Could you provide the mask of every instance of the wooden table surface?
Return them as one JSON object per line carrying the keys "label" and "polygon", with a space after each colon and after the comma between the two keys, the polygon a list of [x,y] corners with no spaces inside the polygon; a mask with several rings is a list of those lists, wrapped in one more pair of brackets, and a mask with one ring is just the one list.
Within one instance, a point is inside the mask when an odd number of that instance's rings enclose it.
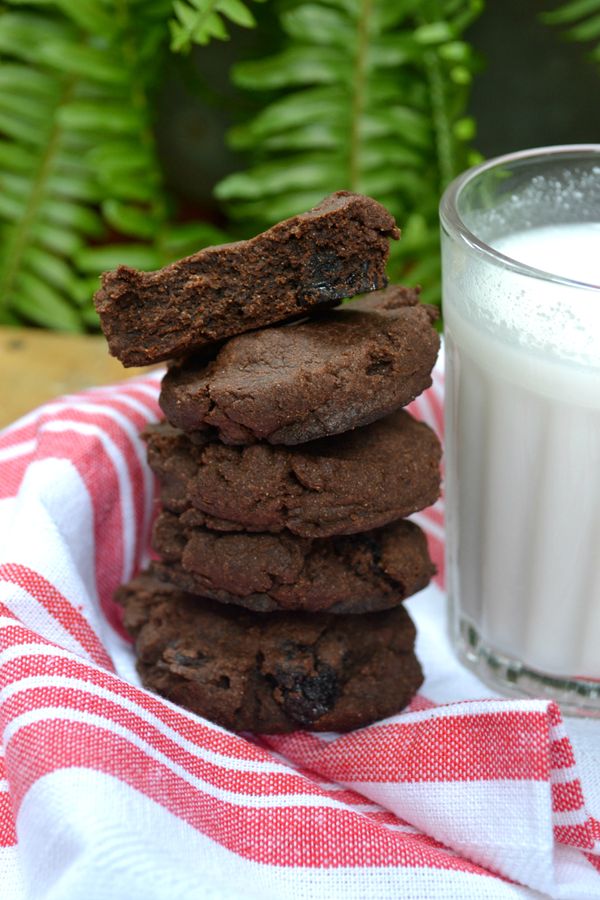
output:
{"label": "wooden table surface", "polygon": [[101,336],[63,334],[37,329],[27,329],[0,327],[0,377],[2,386],[2,401],[0,405],[0,429],[45,401],[64,393],[69,393],[89,387],[115,382],[131,376],[140,374],[148,369],[131,368],[125,369],[120,362],[109,355],[105,338]]}

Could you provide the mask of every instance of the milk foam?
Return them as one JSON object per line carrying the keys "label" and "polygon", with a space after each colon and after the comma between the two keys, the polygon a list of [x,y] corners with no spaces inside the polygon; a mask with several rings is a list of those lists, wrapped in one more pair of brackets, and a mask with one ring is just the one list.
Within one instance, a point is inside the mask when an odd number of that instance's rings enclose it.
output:
{"label": "milk foam", "polygon": [[[586,365],[600,366],[600,222],[562,224],[525,230],[493,240],[490,245],[502,254],[537,271],[528,274],[482,260],[460,275],[464,300],[457,300],[466,319],[514,345],[538,352],[545,357],[571,361]],[[540,279],[539,271],[580,284]]]}
{"label": "milk foam", "polygon": [[493,241],[493,247],[506,256],[547,273],[594,286],[600,287],[600,222],[548,226],[522,231]]}

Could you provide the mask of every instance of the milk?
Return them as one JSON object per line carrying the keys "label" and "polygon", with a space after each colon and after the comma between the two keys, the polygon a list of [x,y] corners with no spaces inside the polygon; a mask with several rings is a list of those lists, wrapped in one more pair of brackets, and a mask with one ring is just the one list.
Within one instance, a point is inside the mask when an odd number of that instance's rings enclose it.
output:
{"label": "milk", "polygon": [[600,680],[600,289],[600,245],[600,222],[565,224],[525,230],[490,242],[504,256],[559,277],[552,281],[542,280],[537,272],[493,265],[467,248],[463,255],[445,244],[444,307],[447,360],[447,513],[449,592],[465,623],[472,623],[482,642],[497,652],[547,674]]}

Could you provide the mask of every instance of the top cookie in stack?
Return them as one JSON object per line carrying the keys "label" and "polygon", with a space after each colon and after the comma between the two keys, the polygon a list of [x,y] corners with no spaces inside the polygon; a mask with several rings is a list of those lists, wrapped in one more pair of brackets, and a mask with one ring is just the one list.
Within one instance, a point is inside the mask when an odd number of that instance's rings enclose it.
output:
{"label": "top cookie in stack", "polygon": [[110,352],[126,366],[142,366],[177,357],[245,331],[296,318],[314,310],[339,303],[342,299],[386,286],[385,267],[389,252],[389,239],[400,237],[393,217],[378,202],[364,196],[343,191],[333,194],[312,210],[278,224],[251,240],[208,248],[154,272],[142,273],[124,265],[104,275],[95,302]]}
{"label": "top cookie in stack", "polygon": [[[207,249],[148,275],[123,267],[105,276],[96,303],[111,351],[129,366],[171,359],[159,401],[168,421],[148,430],[148,461],[160,480],[162,508],[152,540],[159,557],[148,574],[120,591],[128,626],[137,638],[140,672],[147,685],[228,727],[280,731],[299,727],[337,729],[351,728],[402,709],[422,679],[414,651],[414,627],[398,604],[428,583],[433,570],[423,533],[404,517],[435,502],[439,493],[440,444],[431,430],[401,409],[429,386],[439,346],[432,309],[419,304],[418,290],[384,285],[389,239],[399,237],[393,218],[375,200],[340,191],[311,211],[279,224],[250,241]],[[207,629],[218,636],[218,646],[239,645],[240,661],[227,649],[209,649]],[[333,310],[340,300],[367,291],[371,295]],[[397,646],[391,639],[391,613],[402,635]],[[245,650],[239,642],[248,628],[254,636]],[[332,642],[329,650],[319,649],[322,633]]]}

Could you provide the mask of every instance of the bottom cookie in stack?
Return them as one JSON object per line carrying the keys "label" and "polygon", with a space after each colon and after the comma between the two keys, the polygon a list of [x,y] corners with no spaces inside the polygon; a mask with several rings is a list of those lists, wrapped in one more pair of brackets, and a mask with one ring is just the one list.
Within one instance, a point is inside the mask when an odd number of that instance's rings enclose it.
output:
{"label": "bottom cookie in stack", "polygon": [[119,589],[117,597],[125,609],[125,626],[136,639],[138,670],[145,686],[178,704],[231,730],[280,733],[303,729],[319,731],[347,731],[399,712],[408,704],[422,683],[422,671],[414,653],[415,627],[403,606],[361,615],[336,615],[324,613],[276,612],[265,614],[230,606],[183,591],[144,573]]}

